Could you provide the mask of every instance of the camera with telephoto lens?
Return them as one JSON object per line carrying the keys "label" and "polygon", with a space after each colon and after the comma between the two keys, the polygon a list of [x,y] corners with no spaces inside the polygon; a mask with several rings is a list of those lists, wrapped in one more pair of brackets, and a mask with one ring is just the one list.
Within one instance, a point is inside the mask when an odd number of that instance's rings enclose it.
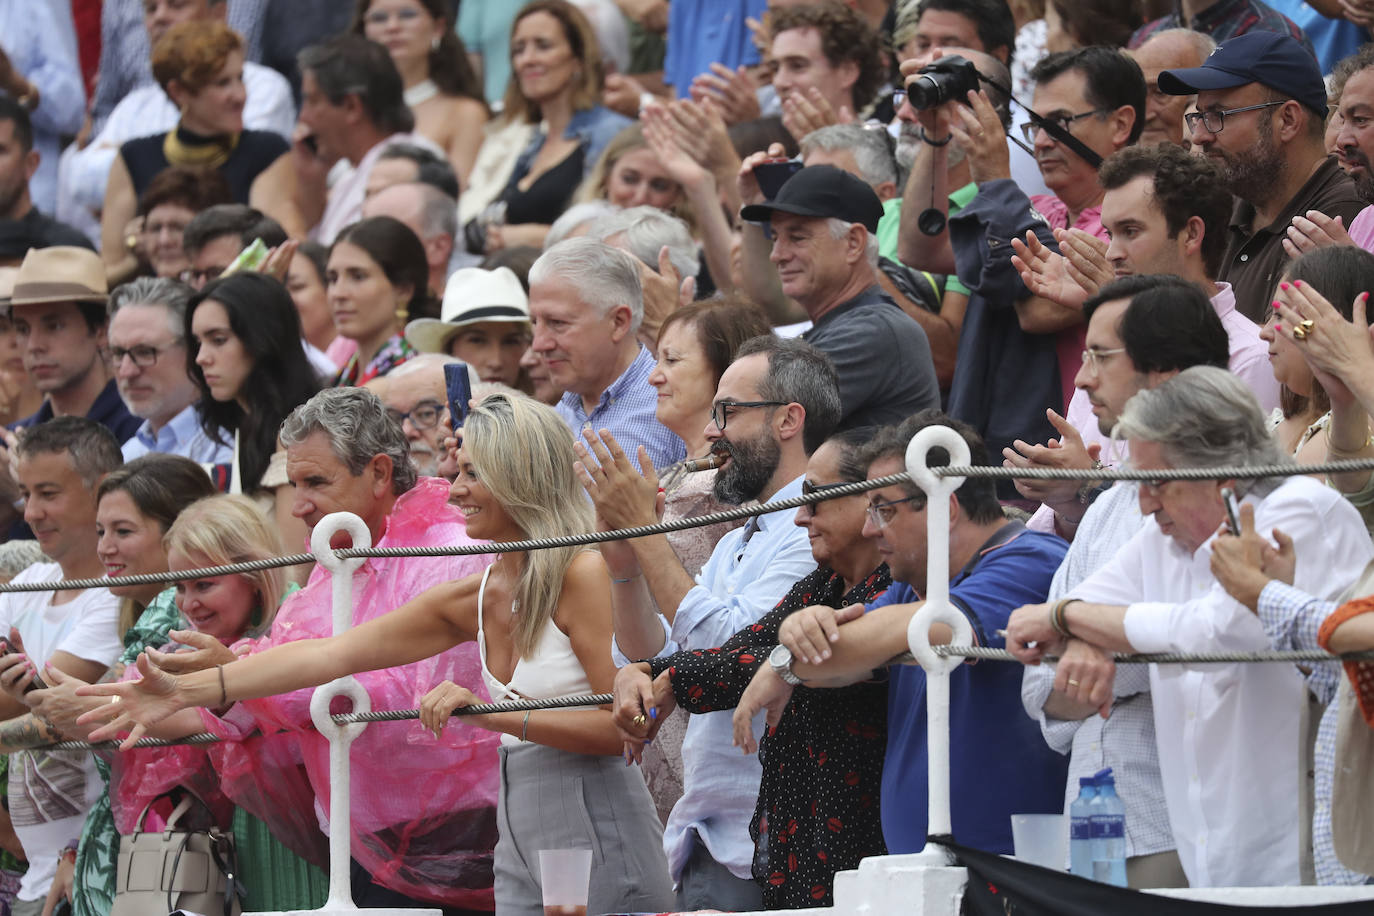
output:
{"label": "camera with telephoto lens", "polygon": [[906,90],[908,100],[914,110],[924,110],[936,107],[952,99],[962,101],[966,99],[968,91],[978,91],[980,76],[973,63],[961,56],[954,55],[941,58],[923,68],[907,83]]}

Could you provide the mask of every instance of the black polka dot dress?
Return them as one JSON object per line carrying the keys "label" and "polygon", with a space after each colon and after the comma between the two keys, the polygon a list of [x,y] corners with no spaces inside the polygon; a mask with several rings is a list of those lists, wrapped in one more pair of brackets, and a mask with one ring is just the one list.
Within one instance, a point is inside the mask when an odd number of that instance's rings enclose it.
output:
{"label": "black polka dot dress", "polygon": [[[887,682],[874,680],[837,689],[797,687],[779,724],[761,741],[762,780],[750,832],[755,843],[754,878],[762,885],[764,905],[769,909],[831,906],[833,874],[856,867],[863,857],[885,854],[878,804],[886,740]],[[823,567],[796,583],[776,608],[716,649],[684,651],[649,662],[655,676],[668,669],[678,704],[691,713],[704,713],[733,708],[776,644],[781,621],[797,610],[814,604],[838,607],[874,601],[892,582],[885,564],[848,591],[836,573]]]}

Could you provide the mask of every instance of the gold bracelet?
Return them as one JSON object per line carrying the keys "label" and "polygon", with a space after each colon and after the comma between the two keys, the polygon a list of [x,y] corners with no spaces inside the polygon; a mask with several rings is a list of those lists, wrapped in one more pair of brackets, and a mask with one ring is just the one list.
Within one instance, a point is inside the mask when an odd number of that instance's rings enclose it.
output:
{"label": "gold bracelet", "polygon": [[1069,629],[1065,616],[1066,605],[1078,599],[1060,599],[1052,608],[1050,616],[1051,625],[1057,634],[1066,639],[1071,639],[1075,638]]}
{"label": "gold bracelet", "polygon": [[533,710],[527,710],[523,723],[521,738],[521,742],[527,742],[527,732],[530,715]]}
{"label": "gold bracelet", "polygon": [[216,665],[218,674],[219,684],[221,688],[221,701],[219,705],[222,707],[227,706],[227,693],[224,680],[223,665]]}

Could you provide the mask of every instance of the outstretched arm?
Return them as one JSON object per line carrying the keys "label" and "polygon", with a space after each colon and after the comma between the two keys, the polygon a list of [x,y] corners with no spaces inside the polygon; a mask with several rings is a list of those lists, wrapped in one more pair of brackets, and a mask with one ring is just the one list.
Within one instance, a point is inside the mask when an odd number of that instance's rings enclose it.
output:
{"label": "outstretched arm", "polygon": [[83,724],[105,720],[106,724],[91,733],[92,740],[104,740],[130,728],[129,745],[154,724],[181,709],[198,706],[213,707],[229,702],[280,694],[319,685],[353,673],[411,664],[475,637],[475,603],[480,584],[479,575],[434,586],[400,608],[330,638],[294,641],[224,666],[180,676],[166,675],[142,654],[137,662],[144,678],[140,681],[80,687],[78,695],[118,697],[119,701],[96,709],[77,720]]}

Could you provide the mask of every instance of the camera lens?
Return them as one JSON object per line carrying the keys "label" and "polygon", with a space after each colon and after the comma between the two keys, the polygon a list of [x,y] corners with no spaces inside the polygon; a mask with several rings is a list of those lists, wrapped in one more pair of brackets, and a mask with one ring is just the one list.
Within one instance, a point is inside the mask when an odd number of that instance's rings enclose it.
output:
{"label": "camera lens", "polygon": [[944,87],[936,74],[918,76],[907,85],[907,99],[915,110],[924,110],[938,106],[946,100],[943,91]]}

